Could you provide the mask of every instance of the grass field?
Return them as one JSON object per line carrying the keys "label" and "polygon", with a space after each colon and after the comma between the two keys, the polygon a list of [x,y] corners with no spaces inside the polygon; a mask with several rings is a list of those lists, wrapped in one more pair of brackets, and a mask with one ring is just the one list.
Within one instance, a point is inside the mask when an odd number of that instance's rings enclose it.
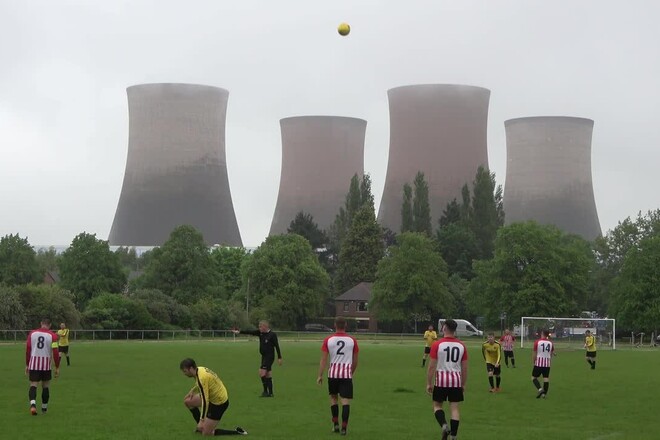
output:
{"label": "grass field", "polygon": [[[242,339],[237,342],[106,342],[74,344],[71,349],[72,367],[62,366],[60,378],[52,382],[49,414],[35,417],[29,415],[27,401],[28,382],[24,374],[24,347],[21,343],[0,345],[1,414],[0,439],[195,439],[194,422],[181,400],[193,383],[178,371],[179,360],[187,356],[217,372],[228,388],[231,404],[220,425],[228,429],[242,425],[254,439],[333,439],[325,382],[321,388],[315,384],[321,342],[282,342],[284,366],[274,366],[275,399],[260,399],[261,386],[257,373],[259,359],[257,342]],[[561,351],[553,361],[550,392],[546,400],[535,399],[535,390],[530,381],[530,351],[517,349],[517,369],[502,369],[502,393],[490,394],[484,365],[478,346],[474,343],[469,347],[470,367],[465,401],[462,405],[459,439],[660,439],[660,422],[657,412],[660,388],[660,351],[625,349],[599,352],[597,370],[590,371],[581,351]],[[420,367],[422,348],[420,344],[380,343],[366,341],[361,344],[360,363],[355,379],[355,399],[352,405],[348,437],[367,439],[417,439],[440,438],[440,432],[432,413],[430,397],[425,394],[425,370]]]}

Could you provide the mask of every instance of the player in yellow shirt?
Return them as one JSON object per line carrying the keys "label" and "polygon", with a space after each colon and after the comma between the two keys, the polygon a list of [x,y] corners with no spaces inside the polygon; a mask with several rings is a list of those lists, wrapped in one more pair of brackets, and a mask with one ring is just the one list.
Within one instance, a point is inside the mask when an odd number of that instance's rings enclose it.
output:
{"label": "player in yellow shirt", "polygon": [[591,370],[595,369],[596,365],[596,357],[597,351],[596,344],[596,340],[595,336],[591,334],[590,330],[585,331],[585,342],[584,347],[586,350],[586,358],[587,362],[591,365]]}
{"label": "player in yellow shirt", "polygon": [[184,375],[195,379],[195,384],[184,399],[184,404],[191,412],[197,424],[196,432],[200,432],[205,436],[230,435],[247,435],[246,431],[240,427],[237,427],[233,430],[215,429],[229,405],[228,393],[223,383],[213,371],[205,367],[197,366],[193,359],[187,358],[180,362],[180,369]]}
{"label": "player in yellow shirt", "polygon": [[69,329],[67,328],[65,323],[61,323],[60,328],[57,332],[58,338],[58,347],[60,359],[62,356],[63,353],[66,357],[67,366],[70,366],[69,347]]}
{"label": "player in yellow shirt", "polygon": [[[501,359],[501,345],[496,341],[493,333],[492,332],[488,334],[487,341],[482,344],[482,353],[486,364],[490,388],[489,392],[499,392],[500,390],[501,379],[500,375],[501,371],[500,363]],[[496,384],[494,381],[493,376],[495,376]]]}
{"label": "player in yellow shirt", "polygon": [[432,344],[438,339],[436,331],[434,329],[433,325],[429,325],[423,336],[425,340],[425,345],[423,358],[422,363],[422,367],[424,367],[427,359],[430,353]]}

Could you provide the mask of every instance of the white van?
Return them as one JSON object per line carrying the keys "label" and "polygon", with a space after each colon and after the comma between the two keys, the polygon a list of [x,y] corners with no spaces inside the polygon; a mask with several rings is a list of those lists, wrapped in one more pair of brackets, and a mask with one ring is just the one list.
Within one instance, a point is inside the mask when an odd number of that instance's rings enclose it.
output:
{"label": "white van", "polygon": [[[458,337],[477,336],[483,336],[483,331],[477,329],[473,324],[466,320],[460,319],[455,319],[457,326],[455,335]],[[445,319],[439,319],[438,324],[438,331],[440,332],[444,323]]]}

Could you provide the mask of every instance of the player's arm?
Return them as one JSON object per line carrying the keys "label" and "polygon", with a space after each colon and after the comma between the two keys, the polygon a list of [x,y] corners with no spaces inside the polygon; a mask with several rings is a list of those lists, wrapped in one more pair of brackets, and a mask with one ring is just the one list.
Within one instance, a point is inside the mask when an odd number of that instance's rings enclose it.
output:
{"label": "player's arm", "polygon": [[486,347],[485,343],[483,344],[482,345],[482,355],[485,361],[488,362],[487,358],[486,357]]}
{"label": "player's arm", "polygon": [[358,364],[358,357],[359,351],[358,347],[357,342],[356,340],[353,340],[354,344],[353,351],[353,358],[351,368],[351,373],[354,374],[357,368]]}
{"label": "player's arm", "polygon": [[536,359],[538,347],[538,341],[539,340],[535,341],[532,352],[531,351],[532,355],[531,357],[532,363],[534,363]]}
{"label": "player's arm", "polygon": [[328,354],[326,343],[326,341],[324,341],[324,345],[322,347],[322,353],[321,358],[319,364],[319,369],[317,379],[317,384],[321,384],[323,380],[323,375],[327,366]]}
{"label": "player's arm", "polygon": [[502,348],[500,344],[496,342],[497,348],[498,348],[497,353],[496,361],[495,365],[498,366],[500,365],[501,359]]}
{"label": "player's arm", "polygon": [[429,360],[429,364],[427,372],[427,378],[426,391],[428,394],[432,394],[434,385],[434,377],[436,372],[438,359],[437,354],[439,342],[437,342],[432,345],[430,352]]}
{"label": "player's arm", "polygon": [[433,341],[437,340],[438,339],[437,332],[433,331],[432,333],[432,337]]}
{"label": "player's arm", "polygon": [[32,332],[30,332],[27,337],[26,346],[26,361],[25,372],[27,376],[28,371],[30,358],[31,354],[31,338]]}
{"label": "player's arm", "polygon": [[277,334],[273,333],[272,337],[273,339],[273,344],[275,348],[277,353],[278,362],[281,366],[282,354],[281,356],[281,351]]}
{"label": "player's arm", "polygon": [[51,356],[52,356],[56,367],[55,372],[55,377],[59,377],[59,369],[61,358],[60,360],[59,350],[58,337],[56,334],[52,334],[51,352]]}
{"label": "player's arm", "polygon": [[208,410],[208,401],[210,390],[210,375],[203,373],[201,376],[198,372],[198,387],[200,391],[200,394],[202,402],[201,415],[201,419],[206,419],[206,414]]}

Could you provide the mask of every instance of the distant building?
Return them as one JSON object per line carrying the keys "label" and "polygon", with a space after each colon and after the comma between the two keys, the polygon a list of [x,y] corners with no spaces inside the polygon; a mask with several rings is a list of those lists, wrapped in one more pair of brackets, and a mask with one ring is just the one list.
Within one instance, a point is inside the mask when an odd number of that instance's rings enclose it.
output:
{"label": "distant building", "polygon": [[506,224],[530,220],[543,224],[554,225],[566,232],[579,235],[588,240],[592,240],[601,235],[601,231],[593,189],[591,163],[592,136],[594,121],[589,119],[572,117],[527,117],[505,121],[507,149],[507,168],[503,201]]}
{"label": "distant building", "polygon": [[341,316],[349,319],[353,319],[357,321],[357,331],[377,332],[378,328],[378,324],[376,318],[372,316],[369,310],[369,303],[371,300],[373,283],[367,282],[362,282],[335,298],[336,316]]}
{"label": "distant building", "polygon": [[462,187],[466,184],[471,185],[480,166],[488,168],[487,137],[487,125],[490,91],[484,88],[465,85],[435,84],[424,84],[393,88],[388,91],[390,120],[390,141],[387,171],[384,188],[377,219],[381,225],[399,234],[401,227],[401,210],[403,199],[403,187],[406,182],[412,185],[417,172],[422,171],[428,184],[432,223],[436,225],[446,206],[455,198],[460,201]]}
{"label": "distant building", "polygon": [[269,235],[286,233],[290,224],[298,213],[302,211],[313,216],[314,221],[321,230],[327,229],[334,221],[340,207],[344,205],[346,195],[349,191],[351,179],[356,173],[361,179],[364,169],[364,146],[366,121],[361,119],[335,116],[302,116],[281,119],[282,155],[282,162],[279,193]]}
{"label": "distant building", "polygon": [[56,271],[46,271],[43,278],[43,283],[49,285],[58,284],[60,281],[59,273]]}
{"label": "distant building", "polygon": [[144,84],[128,87],[129,125],[128,153],[122,189],[109,237],[109,245],[140,246],[160,246],[166,241],[174,228],[181,225],[191,225],[202,233],[207,244],[223,244],[240,247],[242,243],[233,206],[227,171],[225,144],[225,122],[229,92],[221,88],[190,84]]}

